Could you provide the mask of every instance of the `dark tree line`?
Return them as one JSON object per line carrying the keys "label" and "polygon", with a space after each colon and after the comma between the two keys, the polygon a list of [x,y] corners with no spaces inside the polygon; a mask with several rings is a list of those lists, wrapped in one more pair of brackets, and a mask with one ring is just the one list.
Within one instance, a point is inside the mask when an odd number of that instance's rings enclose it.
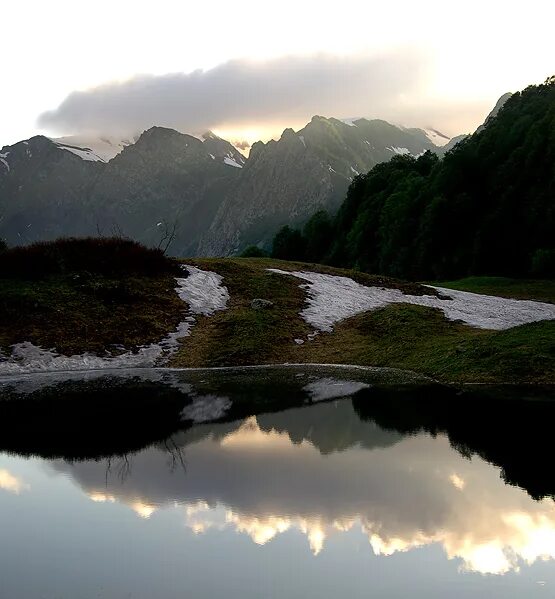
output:
{"label": "dark tree line", "polygon": [[529,87],[509,99],[496,117],[490,120],[485,128],[462,141],[441,160],[430,151],[419,157],[397,156],[373,168],[368,174],[357,176],[350,187],[346,199],[335,217],[331,218],[324,212],[317,212],[301,230],[283,227],[274,238],[272,256],[278,258],[321,262],[409,279],[442,279],[484,274],[524,277],[553,277],[555,271],[555,77],[551,77],[543,84]]}

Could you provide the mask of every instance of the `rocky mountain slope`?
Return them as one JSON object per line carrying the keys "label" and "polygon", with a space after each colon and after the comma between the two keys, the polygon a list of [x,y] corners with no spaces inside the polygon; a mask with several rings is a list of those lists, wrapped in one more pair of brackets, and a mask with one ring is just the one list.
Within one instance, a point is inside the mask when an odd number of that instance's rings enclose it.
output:
{"label": "rocky mountain slope", "polygon": [[228,142],[209,132],[201,139],[169,129],[153,127],[134,140],[64,138],[54,139],[38,136],[1,149],[0,156],[0,236],[12,245],[69,235],[124,234],[152,245],[166,242],[169,234],[175,236],[170,251],[177,255],[228,255],[250,244],[268,245],[278,227],[286,223],[301,223],[320,207],[335,213],[355,176],[398,154],[418,154],[439,148],[430,140],[443,134],[399,127],[380,120],[355,119],[347,122],[315,116],[307,126],[297,132],[287,128],[279,140],[254,144],[248,159]]}

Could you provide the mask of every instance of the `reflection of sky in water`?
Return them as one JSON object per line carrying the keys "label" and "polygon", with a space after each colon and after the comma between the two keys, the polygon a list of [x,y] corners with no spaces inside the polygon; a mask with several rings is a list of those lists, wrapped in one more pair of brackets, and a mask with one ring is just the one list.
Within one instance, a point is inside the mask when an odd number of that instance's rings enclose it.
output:
{"label": "reflection of sky in water", "polygon": [[[555,582],[552,560],[555,556],[555,505],[549,498],[536,503],[523,490],[503,484],[498,469],[475,457],[469,461],[449,446],[447,439],[423,434],[405,437],[360,420],[348,400],[246,419],[241,423],[206,425],[177,435],[168,442],[127,457],[70,464],[62,461],[44,462],[4,456],[0,458],[0,519],[5,543],[0,553],[4,565],[14,558],[13,546],[26,555],[31,541],[37,563],[51,564],[51,570],[36,578],[52,590],[61,589],[60,596],[87,597],[81,589],[95,588],[108,570],[115,586],[136,588],[132,597],[230,596],[235,597],[286,596],[367,596],[371,589],[379,596],[441,597],[456,584],[458,596],[518,597],[525,593],[544,597]],[[8,570],[8,591],[18,587],[10,577],[17,570]],[[31,582],[21,597],[35,597]],[[103,590],[99,597],[125,596]],[[84,576],[82,588],[78,583],[77,572]],[[193,592],[179,594],[185,587]]]}

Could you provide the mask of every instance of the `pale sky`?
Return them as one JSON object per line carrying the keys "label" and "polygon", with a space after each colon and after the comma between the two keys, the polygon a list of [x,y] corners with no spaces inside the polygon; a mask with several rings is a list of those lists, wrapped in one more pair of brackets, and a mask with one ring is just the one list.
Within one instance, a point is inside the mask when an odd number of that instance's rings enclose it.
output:
{"label": "pale sky", "polygon": [[21,0],[1,3],[0,20],[1,64],[0,147],[40,132],[51,135],[95,133],[121,134],[161,124],[196,134],[209,127],[223,135],[251,141],[277,135],[285,126],[300,127],[313,115],[382,118],[408,126],[435,127],[452,136],[475,129],[502,93],[518,90],[555,73],[554,0],[451,2],[447,0],[343,1],[281,0],[275,3],[248,0],[199,2],[160,0],[155,2],[100,0],[90,3],[71,0]]}

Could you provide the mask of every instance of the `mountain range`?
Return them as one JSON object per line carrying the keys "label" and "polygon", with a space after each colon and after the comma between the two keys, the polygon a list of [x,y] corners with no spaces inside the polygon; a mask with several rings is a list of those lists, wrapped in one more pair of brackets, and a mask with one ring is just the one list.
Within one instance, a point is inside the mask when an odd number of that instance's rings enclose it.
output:
{"label": "mountain range", "polygon": [[210,132],[199,138],[162,127],[154,127],[131,139],[65,137],[54,139],[39,135],[0,150],[0,237],[14,245],[66,236],[122,234],[152,245],[164,243],[171,237],[170,253],[177,255],[230,255],[251,244],[268,247],[276,231],[284,224],[299,225],[320,209],[336,213],[354,177],[399,154],[419,155],[429,150],[441,154],[449,138],[438,131],[399,127],[382,120],[352,119],[346,121],[315,115],[302,130],[285,129],[279,140],[255,143],[246,157],[230,143]]}

